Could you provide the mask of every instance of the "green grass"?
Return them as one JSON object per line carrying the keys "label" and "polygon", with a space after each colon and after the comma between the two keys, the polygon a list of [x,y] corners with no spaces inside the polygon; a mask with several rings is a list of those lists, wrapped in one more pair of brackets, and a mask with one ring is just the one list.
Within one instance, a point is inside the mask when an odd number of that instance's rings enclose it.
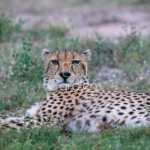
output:
{"label": "green grass", "polygon": [[94,150],[100,149],[105,150],[105,149],[114,150],[118,150],[123,149],[121,150],[138,149],[150,149],[149,141],[150,137],[150,128],[141,127],[132,129],[126,128],[117,129],[104,131],[100,133],[94,133],[90,134],[84,133],[76,135],[70,134],[72,135],[66,136],[65,134],[58,132],[60,131],[56,128],[52,127],[48,129],[43,126],[39,129],[28,129],[30,130],[23,129],[19,132],[15,131],[9,131],[6,135],[6,131],[0,131],[1,136],[0,142],[0,146],[7,150],[12,149],[17,150],[36,149],[40,150],[41,149],[48,150],[53,149],[57,149],[68,150],[66,149],[75,150],[82,150],[84,149],[89,150],[93,149]]}
{"label": "green grass", "polygon": [[[94,39],[89,39],[67,38],[66,35],[69,31],[65,26],[55,26],[50,24],[48,29],[43,30],[37,28],[33,28],[29,30],[22,29],[20,23],[20,32],[14,28],[16,26],[8,16],[1,14],[0,21],[1,25],[0,28],[3,32],[0,33],[1,42],[0,45],[1,52],[0,59],[0,108],[1,114],[8,114],[10,116],[15,116],[17,110],[26,109],[35,102],[44,100],[46,94],[42,86],[42,78],[44,67],[40,53],[43,48],[47,48],[52,51],[59,49],[74,49],[80,52],[90,48],[92,51],[92,60],[89,64],[90,75],[91,83],[97,78],[102,66],[106,66],[112,68],[114,67],[121,70],[126,73],[126,78],[125,82],[118,80],[118,83],[109,82],[102,88],[113,90],[115,90],[109,86],[116,83],[120,90],[127,90],[139,92],[150,92],[150,82],[149,78],[150,74],[150,51],[149,53],[150,45],[150,37],[143,37],[136,31],[135,26],[131,26],[132,32],[125,37],[121,37],[117,39],[117,44],[112,40],[98,36]],[[27,130],[23,129],[20,133],[16,131],[10,131],[0,130],[0,145],[1,149],[12,149],[16,150],[31,149],[106,149],[127,149],[150,149],[149,143],[150,137],[150,128],[143,127],[131,129],[127,128],[108,130],[101,133],[96,133],[88,134],[84,133],[77,135],[72,134],[68,137],[64,134],[59,132],[57,128],[46,129],[43,127],[39,129],[31,129]],[[5,43],[3,39],[7,39]]]}

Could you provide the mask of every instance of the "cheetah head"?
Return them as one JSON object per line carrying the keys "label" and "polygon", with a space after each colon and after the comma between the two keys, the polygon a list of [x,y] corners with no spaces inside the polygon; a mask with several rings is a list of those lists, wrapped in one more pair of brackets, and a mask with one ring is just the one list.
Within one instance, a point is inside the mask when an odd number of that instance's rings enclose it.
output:
{"label": "cheetah head", "polygon": [[54,91],[60,88],[72,87],[74,85],[87,84],[89,83],[88,76],[88,70],[87,63],[89,59],[90,61],[91,55],[91,51],[89,50],[87,50],[81,53],[75,51],[69,50],[60,50],[53,52],[48,51],[50,50],[44,49],[43,49],[41,54],[43,58],[45,64],[44,75],[44,84],[43,82],[44,87],[47,92],[47,94],[52,91]]}

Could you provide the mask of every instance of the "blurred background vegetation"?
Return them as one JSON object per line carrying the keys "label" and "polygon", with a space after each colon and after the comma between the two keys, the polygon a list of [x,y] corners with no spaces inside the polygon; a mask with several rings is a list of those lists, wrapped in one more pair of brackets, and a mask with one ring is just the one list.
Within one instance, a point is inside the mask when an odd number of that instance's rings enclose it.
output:
{"label": "blurred background vegetation", "polygon": [[[0,107],[1,115],[16,116],[21,116],[27,108],[35,102],[39,101],[43,101],[46,95],[42,86],[42,78],[44,68],[40,53],[44,47],[52,51],[60,49],[73,49],[80,52],[90,48],[92,52],[92,60],[89,64],[90,76],[90,82],[102,83],[103,90],[126,90],[138,92],[150,92],[150,8],[150,0],[62,0],[25,0],[0,0]],[[96,140],[91,136],[80,135],[78,140],[74,135],[72,139],[68,139],[55,130],[45,131],[45,128],[40,131],[32,130],[19,133],[10,133],[8,137],[5,132],[1,132],[0,146],[6,149],[50,149],[59,148],[88,149],[94,149],[98,148],[111,149],[120,149],[123,145],[123,149],[128,149],[127,145],[136,148],[148,148],[148,141],[150,136],[149,129],[146,133],[145,127],[138,130],[129,130],[125,131],[119,130],[119,132],[113,131],[104,133],[100,143],[101,134],[96,135]],[[23,138],[24,132],[26,132],[28,138]],[[142,137],[134,136],[137,134],[142,134]],[[48,138],[48,134],[54,135]],[[137,142],[142,140],[144,144]]]}

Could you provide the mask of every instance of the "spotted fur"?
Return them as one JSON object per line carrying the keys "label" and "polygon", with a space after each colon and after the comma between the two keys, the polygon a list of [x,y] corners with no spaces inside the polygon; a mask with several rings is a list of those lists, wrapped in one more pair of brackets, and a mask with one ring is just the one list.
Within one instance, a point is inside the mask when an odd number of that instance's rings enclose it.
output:
{"label": "spotted fur", "polygon": [[61,128],[66,131],[72,131],[73,133],[77,133],[85,131],[88,132],[94,132],[101,131],[104,125],[109,125],[109,127],[116,127],[119,125],[129,126],[133,127],[142,125],[149,126],[150,124],[150,119],[149,115],[150,107],[150,95],[143,93],[123,92],[113,91],[115,92],[105,91],[100,91],[96,89],[92,89],[89,87],[76,87],[76,89],[72,87],[68,90],[58,90],[49,95],[43,102],[40,108],[37,113],[32,119],[28,120],[27,119],[24,125],[24,121],[21,122],[4,125],[1,127],[8,127],[20,129],[21,126],[31,127],[31,125],[40,126],[43,124],[49,125],[51,121],[53,124],[57,123],[61,124]]}

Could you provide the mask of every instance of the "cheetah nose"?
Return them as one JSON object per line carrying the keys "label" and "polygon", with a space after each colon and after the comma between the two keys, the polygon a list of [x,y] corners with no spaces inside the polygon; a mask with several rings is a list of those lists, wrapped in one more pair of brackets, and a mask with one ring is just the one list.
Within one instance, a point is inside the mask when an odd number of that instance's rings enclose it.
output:
{"label": "cheetah nose", "polygon": [[72,75],[68,72],[62,72],[58,74],[65,80],[71,76]]}

